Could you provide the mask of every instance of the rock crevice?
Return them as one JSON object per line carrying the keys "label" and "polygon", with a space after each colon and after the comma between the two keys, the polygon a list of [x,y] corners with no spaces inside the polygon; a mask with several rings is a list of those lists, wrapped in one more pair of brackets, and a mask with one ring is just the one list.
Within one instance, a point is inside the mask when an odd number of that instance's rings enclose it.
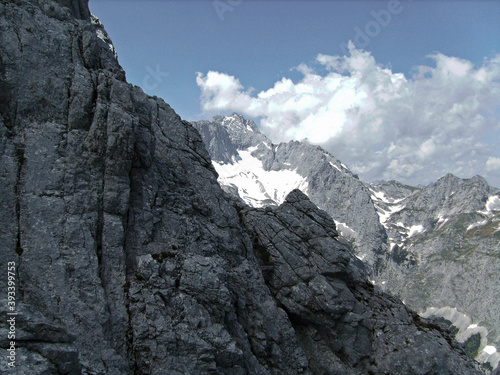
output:
{"label": "rock crevice", "polygon": [[[0,3],[1,87],[8,91],[0,93],[8,101],[1,103],[0,184],[0,259],[4,262],[16,262],[19,318],[16,368],[10,369],[5,357],[0,357],[0,371],[22,374],[62,373],[73,374],[354,374],[367,370],[377,373],[404,373],[475,374],[473,362],[449,345],[439,330],[417,326],[410,312],[392,297],[374,290],[353,260],[349,246],[338,241],[333,220],[299,192],[292,192],[281,206],[268,210],[251,209],[222,191],[200,134],[160,99],[147,96],[141,89],[128,84],[111,48],[98,36],[103,27],[91,21],[86,1],[18,0]],[[16,148],[24,149],[21,173]],[[7,335],[1,334],[0,347],[8,348]],[[0,290],[6,290],[6,278],[1,279]],[[9,330],[3,319],[0,332]],[[20,241],[22,256],[16,253]]]}

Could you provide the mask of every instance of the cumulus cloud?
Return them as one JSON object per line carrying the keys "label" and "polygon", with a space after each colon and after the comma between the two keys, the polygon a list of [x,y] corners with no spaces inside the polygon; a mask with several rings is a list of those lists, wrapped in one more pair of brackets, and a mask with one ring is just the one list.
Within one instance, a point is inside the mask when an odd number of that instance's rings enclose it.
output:
{"label": "cumulus cloud", "polygon": [[[485,61],[482,66],[476,67],[469,61],[437,53],[431,56],[435,66],[419,66],[413,77],[407,77],[377,63],[370,53],[356,48],[349,43],[350,56],[332,56],[319,54],[313,67],[302,63],[296,69],[304,76],[297,83],[284,77],[272,87],[255,94],[245,90],[237,78],[220,72],[197,73],[197,83],[201,90],[202,109],[207,113],[233,111],[259,119],[261,128],[274,142],[307,139],[311,142],[321,145],[346,163],[365,180],[396,179],[411,183],[427,183],[449,172],[465,177],[479,173],[485,174],[497,170],[500,159],[492,153],[497,152],[500,129],[500,55]],[[490,177],[489,182],[500,186],[500,181]],[[315,67],[322,67],[323,74],[317,73]]]}
{"label": "cumulus cloud", "polygon": [[486,162],[486,170],[489,171],[497,171],[497,173],[500,172],[500,158],[494,157],[489,157],[487,161]]}

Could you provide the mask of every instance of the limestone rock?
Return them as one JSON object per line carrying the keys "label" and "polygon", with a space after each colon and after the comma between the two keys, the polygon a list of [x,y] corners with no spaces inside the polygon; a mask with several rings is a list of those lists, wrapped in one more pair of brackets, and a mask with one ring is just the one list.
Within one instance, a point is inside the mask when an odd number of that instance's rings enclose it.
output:
{"label": "limestone rock", "polygon": [[[15,0],[0,3],[0,137],[0,228],[0,255],[2,270],[14,262],[16,286],[16,368],[10,368],[5,356],[0,357],[0,371],[16,374],[281,374],[358,373],[368,368],[377,373],[432,373],[475,374],[474,366],[437,328],[419,320],[393,297],[374,291],[354,261],[348,245],[338,242],[332,220],[297,191],[275,210],[253,210],[224,192],[217,182],[216,173],[198,132],[160,99],[146,96],[141,89],[128,84],[111,48],[101,37],[102,27],[90,19],[86,1]],[[5,339],[9,325],[4,318],[0,324],[0,346],[4,351],[10,344]],[[0,278],[0,290],[7,291],[7,278]],[[4,298],[1,307],[6,314]]]}

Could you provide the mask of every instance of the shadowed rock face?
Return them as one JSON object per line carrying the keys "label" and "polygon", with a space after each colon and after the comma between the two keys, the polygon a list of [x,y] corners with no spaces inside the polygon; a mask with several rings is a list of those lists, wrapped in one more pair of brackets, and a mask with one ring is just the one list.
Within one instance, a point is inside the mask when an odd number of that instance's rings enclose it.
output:
{"label": "shadowed rock face", "polygon": [[[422,313],[442,308],[452,311],[457,310],[469,316],[472,323],[483,326],[479,359],[483,361],[487,358],[496,367],[500,354],[482,351],[487,345],[500,346],[500,304],[490,303],[500,299],[497,276],[500,271],[500,260],[498,251],[500,244],[500,192],[479,176],[464,180],[449,174],[424,188],[408,186],[396,181],[380,182],[369,184],[362,182],[337,159],[320,147],[311,145],[305,141],[274,144],[259,131],[253,122],[235,113],[229,116],[216,116],[209,120],[193,122],[203,138],[219,176],[218,180],[226,191],[255,207],[278,206],[290,190],[298,187],[319,207],[332,216],[342,239],[350,242],[355,253],[363,262],[371,280],[380,288],[399,297],[411,308]],[[463,342],[472,334],[466,325],[456,337]]]}
{"label": "shadowed rock face", "polygon": [[[97,28],[90,20],[86,1],[13,1],[0,3],[0,180],[0,257],[3,270],[13,261],[16,269],[16,368],[10,370],[5,356],[0,357],[0,371],[21,374],[319,374],[396,373],[474,374],[474,365],[441,330],[418,318],[392,297],[374,291],[354,262],[348,246],[337,241],[333,221],[299,192],[290,193],[285,203],[276,209],[253,210],[225,194],[217,183],[216,175],[198,132],[160,99],[152,98],[125,82],[124,74],[108,44],[99,38]],[[0,322],[0,347],[8,348],[6,318]],[[0,278],[0,290],[7,291],[7,277]],[[7,302],[2,292],[1,310],[7,313]]]}
{"label": "shadowed rock face", "polygon": [[[256,252],[260,257],[265,279],[273,296],[287,313],[296,332],[299,342],[310,360],[310,368],[315,373],[351,373],[352,369],[356,369],[354,373],[447,374],[474,372],[473,367],[465,368],[463,363],[454,363],[443,348],[449,345],[450,337],[440,332],[428,321],[423,321],[399,301],[388,295],[375,290],[355,263],[349,247],[337,241],[333,220],[323,211],[318,210],[302,192],[295,190],[289,194],[285,202],[277,208],[243,210],[243,221],[252,238]],[[430,357],[425,353],[434,353]]]}

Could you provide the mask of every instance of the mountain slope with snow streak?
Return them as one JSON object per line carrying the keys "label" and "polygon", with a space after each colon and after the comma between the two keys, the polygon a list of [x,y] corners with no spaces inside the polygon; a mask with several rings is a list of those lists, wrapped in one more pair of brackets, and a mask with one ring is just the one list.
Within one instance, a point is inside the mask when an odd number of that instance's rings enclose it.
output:
{"label": "mountain slope with snow streak", "polygon": [[194,122],[193,125],[199,130],[210,153],[215,167],[219,175],[219,181],[226,191],[238,196],[248,204],[255,207],[278,205],[291,190],[298,188],[310,198],[316,205],[330,214],[337,224],[338,229],[345,240],[351,243],[358,257],[363,258],[365,263],[370,264],[370,270],[383,268],[384,258],[385,231],[378,219],[377,211],[370,197],[370,192],[363,182],[335,157],[321,148],[304,142],[291,141],[287,143],[273,144],[258,128],[252,120],[245,119],[236,113],[230,116],[217,116],[207,121]]}
{"label": "mountain slope with snow streak", "polygon": [[[432,306],[450,307],[466,314],[474,323],[486,327],[478,332],[481,336],[481,351],[488,346],[500,347],[500,303],[500,287],[497,282],[500,271],[500,196],[499,190],[489,186],[483,178],[478,176],[468,179],[461,179],[450,174],[445,176],[427,188],[413,188],[394,182],[370,185],[372,196],[387,234],[389,246],[387,267],[383,273],[381,287],[400,297],[408,305],[418,311],[425,311]],[[498,363],[498,355],[488,355],[485,351],[479,353],[480,359],[494,364]]]}
{"label": "mountain slope with snow streak", "polygon": [[497,276],[500,272],[499,251],[500,237],[499,224],[500,194],[479,176],[464,180],[449,174],[427,187],[413,187],[394,181],[369,184],[363,182],[335,157],[319,147],[303,142],[274,143],[261,133],[254,122],[237,114],[229,116],[216,116],[209,120],[192,123],[202,135],[219,176],[219,182],[227,192],[239,197],[253,207],[272,206],[279,205],[288,192],[296,188],[300,189],[319,207],[327,211],[334,220],[342,239],[351,243],[358,259],[362,260],[374,283],[383,289],[396,295],[416,311],[425,311],[429,308],[450,306],[468,315],[488,331],[482,342],[492,347],[499,346],[500,319],[499,308],[493,301],[500,300]]}

